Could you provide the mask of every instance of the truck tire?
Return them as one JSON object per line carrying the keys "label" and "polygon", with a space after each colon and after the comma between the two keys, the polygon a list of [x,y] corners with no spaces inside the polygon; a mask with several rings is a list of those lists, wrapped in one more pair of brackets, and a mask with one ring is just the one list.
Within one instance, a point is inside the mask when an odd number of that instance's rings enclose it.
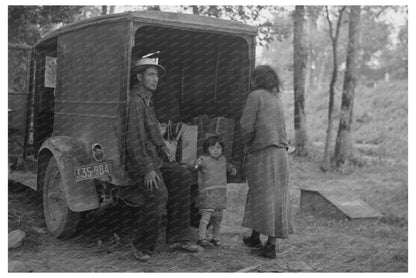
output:
{"label": "truck tire", "polygon": [[80,217],[80,213],[71,211],[68,207],[63,190],[63,180],[55,158],[52,156],[46,169],[43,190],[43,207],[46,224],[49,231],[55,238],[65,238],[71,236],[76,230]]}

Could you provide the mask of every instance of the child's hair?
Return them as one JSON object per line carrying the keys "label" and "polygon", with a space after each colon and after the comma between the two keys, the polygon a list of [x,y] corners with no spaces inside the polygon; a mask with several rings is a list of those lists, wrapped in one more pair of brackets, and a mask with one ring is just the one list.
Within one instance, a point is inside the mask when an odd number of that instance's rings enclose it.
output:
{"label": "child's hair", "polygon": [[224,150],[224,144],[221,139],[217,136],[210,136],[204,141],[203,146],[203,151],[207,154],[209,154],[209,150],[208,152],[209,147],[214,146],[218,143],[221,145],[223,152]]}

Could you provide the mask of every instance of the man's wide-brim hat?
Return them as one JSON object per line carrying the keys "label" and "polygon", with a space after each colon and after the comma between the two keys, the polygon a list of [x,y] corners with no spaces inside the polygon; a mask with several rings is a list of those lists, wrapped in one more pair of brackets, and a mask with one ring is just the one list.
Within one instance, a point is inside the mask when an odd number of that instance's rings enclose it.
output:
{"label": "man's wide-brim hat", "polygon": [[132,68],[133,73],[136,74],[141,72],[145,70],[150,67],[154,67],[158,70],[159,76],[159,77],[163,77],[166,73],[166,69],[162,66],[158,64],[158,59],[152,58],[142,58],[131,62],[133,63]]}

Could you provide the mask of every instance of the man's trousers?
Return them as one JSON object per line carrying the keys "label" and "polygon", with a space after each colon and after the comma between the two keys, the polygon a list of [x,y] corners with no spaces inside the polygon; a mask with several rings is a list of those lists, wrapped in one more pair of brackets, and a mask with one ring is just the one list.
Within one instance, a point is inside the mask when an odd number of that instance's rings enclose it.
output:
{"label": "man's trousers", "polygon": [[190,190],[192,181],[191,176],[188,170],[177,163],[164,163],[160,170],[156,170],[156,172],[162,180],[158,184],[158,189],[148,192],[145,187],[143,178],[138,185],[142,194],[144,194],[144,202],[143,209],[138,222],[138,230],[133,240],[133,244],[137,249],[154,251],[160,230],[161,220],[166,210],[167,215],[166,234],[166,242],[171,243],[180,242],[186,240],[190,240],[190,205],[191,199]]}

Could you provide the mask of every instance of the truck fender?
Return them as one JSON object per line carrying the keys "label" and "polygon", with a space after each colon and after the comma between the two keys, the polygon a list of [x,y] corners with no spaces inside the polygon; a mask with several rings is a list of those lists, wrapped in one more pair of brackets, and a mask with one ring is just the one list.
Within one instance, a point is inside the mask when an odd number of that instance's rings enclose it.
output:
{"label": "truck fender", "polygon": [[38,158],[37,183],[38,189],[43,188],[46,168],[51,157],[55,157],[63,182],[63,190],[68,207],[71,211],[78,212],[95,209],[99,207],[99,201],[93,180],[88,180],[75,182],[74,173],[74,166],[78,164],[87,164],[90,162],[88,154],[83,145],[80,141],[72,137],[66,136],[55,136],[47,139],[42,145],[39,151]]}

